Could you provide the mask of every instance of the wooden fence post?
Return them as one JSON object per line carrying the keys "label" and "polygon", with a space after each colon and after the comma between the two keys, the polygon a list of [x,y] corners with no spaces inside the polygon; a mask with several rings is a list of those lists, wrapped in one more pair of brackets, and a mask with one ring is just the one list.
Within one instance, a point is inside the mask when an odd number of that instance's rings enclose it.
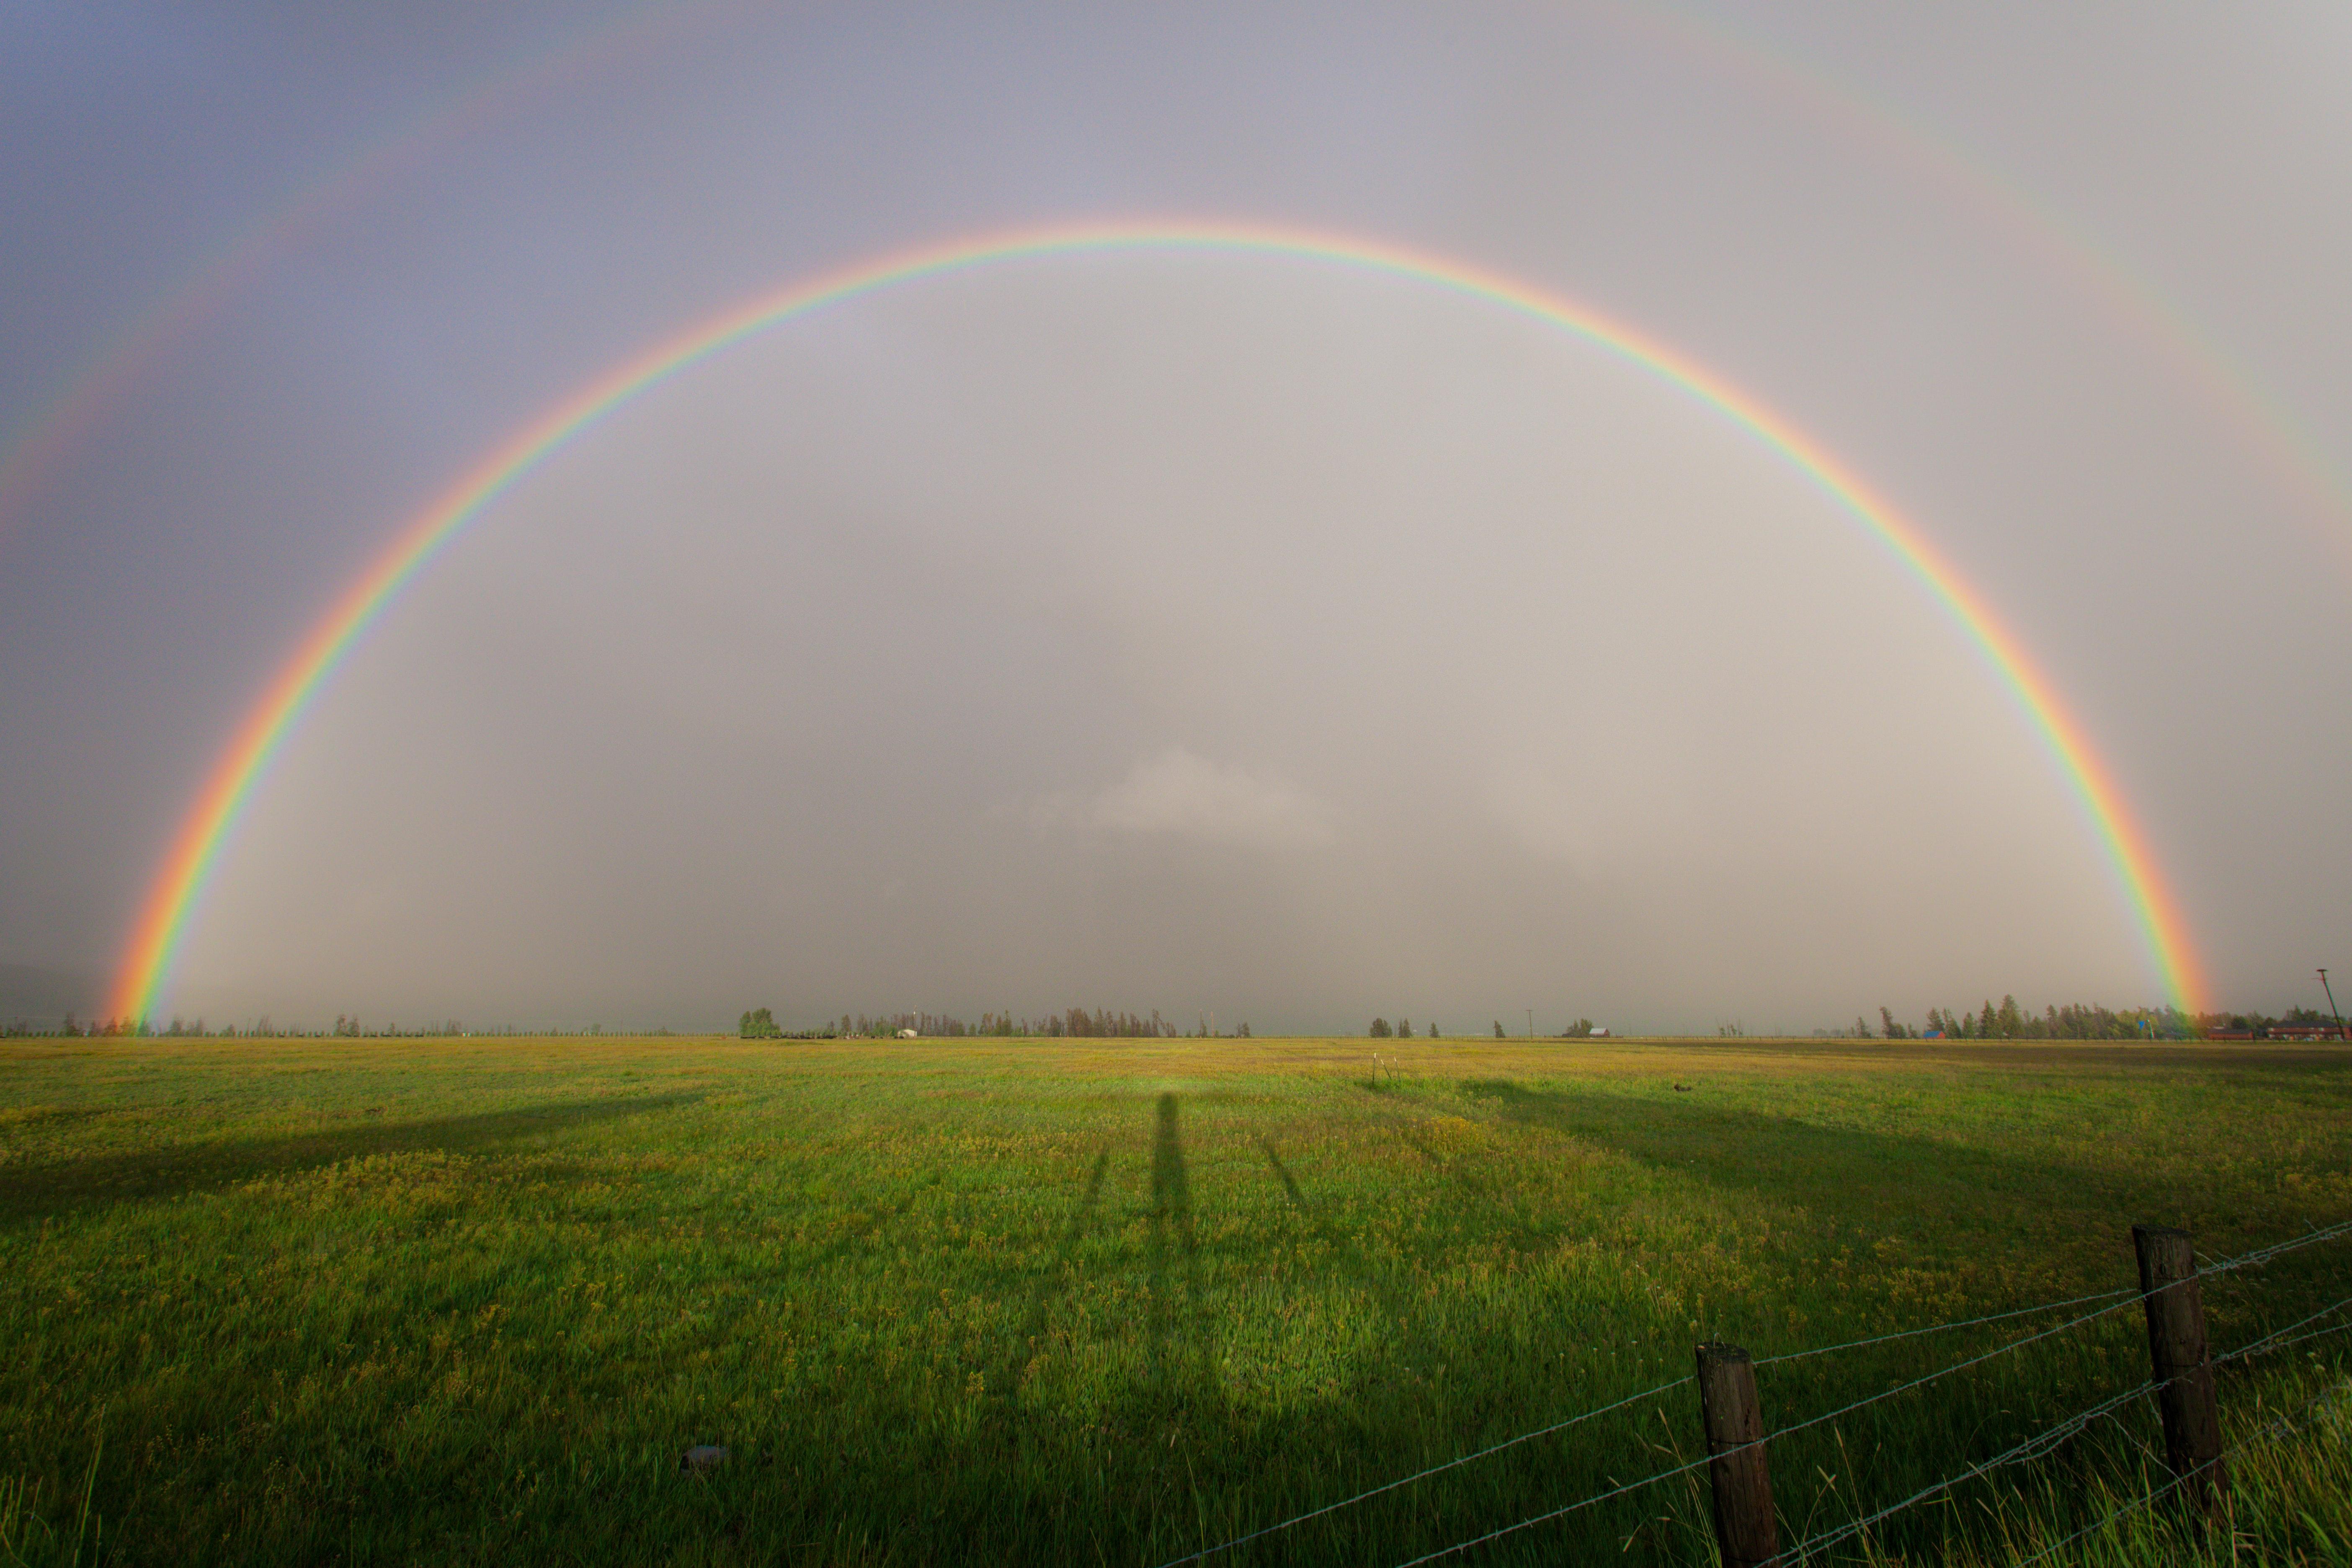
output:
{"label": "wooden fence post", "polygon": [[2158,1396],[2169,1468],[2195,1506],[2209,1516],[2216,1513],[2226,1485],[2215,1386],[2191,1236],[2187,1231],[2165,1226],[2134,1226],[2133,1232],[2150,1348],[2153,1379],[2161,1384]]}
{"label": "wooden fence post", "polygon": [[1715,1526],[1723,1568],[1779,1568],[1780,1561],[1759,1405],[1756,1393],[1751,1358],[1744,1349],[1718,1342],[1696,1346],[1696,1365],[1712,1489]]}

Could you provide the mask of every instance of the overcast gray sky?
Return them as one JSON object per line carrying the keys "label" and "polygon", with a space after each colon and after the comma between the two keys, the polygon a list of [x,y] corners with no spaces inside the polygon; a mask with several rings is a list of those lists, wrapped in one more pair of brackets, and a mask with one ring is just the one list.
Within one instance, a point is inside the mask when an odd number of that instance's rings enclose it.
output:
{"label": "overcast gray sky", "polygon": [[[0,17],[0,1014],[47,1007],[112,970],[158,860],[231,731],[342,585],[464,468],[601,371],[752,295],[897,247],[1041,222],[1181,217],[1311,226],[1430,251],[1535,284],[1629,322],[1748,391],[1892,499],[1999,612],[2112,770],[2225,1006],[2318,1003],[2314,965],[2352,960],[2345,703],[2352,659],[2352,14],[2340,7],[928,6],[13,6]],[[797,1023],[857,1010],[1120,1007],[1318,1030],[1393,1017],[1793,1030],[1997,998],[2144,1005],[2165,995],[2131,907],[2064,777],[1963,631],[1854,520],[1753,434],[1618,356],[1457,293],[1294,259],[1189,253],[1045,258],[916,283],[767,333],[638,400],[529,475],[404,593],[331,683],[260,786],[194,918],[165,1008],[224,1018],[711,1025],[760,1004]]]}

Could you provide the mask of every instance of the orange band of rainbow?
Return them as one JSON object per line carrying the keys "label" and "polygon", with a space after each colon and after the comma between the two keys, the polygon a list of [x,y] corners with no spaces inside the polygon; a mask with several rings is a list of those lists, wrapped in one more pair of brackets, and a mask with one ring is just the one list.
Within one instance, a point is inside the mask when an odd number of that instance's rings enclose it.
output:
{"label": "orange band of rainbow", "polygon": [[2194,1014],[2203,994],[2183,920],[2159,878],[2147,844],[2084,733],[2011,635],[1921,532],[1843,465],[1792,425],[1721,377],[1645,335],[1545,290],[1472,265],[1378,242],[1299,229],[1182,221],[1084,224],[963,238],[883,257],[784,287],[667,340],[580,389],[493,451],[397,536],[322,616],[239,724],[185,818],[145,898],[112,989],[110,1014],[131,1021],[153,1008],[214,866],[271,760],[352,644],[441,546],[540,463],[632,397],[761,331],[877,289],[996,264],[1067,254],[1189,251],[1312,260],[1427,282],[1565,330],[1611,351],[1686,391],[1759,437],[1862,521],[1954,616],[2016,700],[2073,788],[2121,883],[2158,979],[2175,1005]]}

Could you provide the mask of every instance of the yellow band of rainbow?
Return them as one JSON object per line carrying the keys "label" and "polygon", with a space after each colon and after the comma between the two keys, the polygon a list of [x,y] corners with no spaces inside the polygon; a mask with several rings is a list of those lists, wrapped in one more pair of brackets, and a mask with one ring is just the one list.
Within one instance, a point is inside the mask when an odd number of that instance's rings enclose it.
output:
{"label": "yellow band of rainbow", "polygon": [[1093,222],[960,238],[885,256],[783,287],[668,339],[576,391],[489,454],[399,533],[317,623],[240,723],[186,816],[144,900],[112,989],[110,1015],[128,1021],[146,1017],[169,977],[178,948],[222,849],[271,760],[354,641],[446,542],[541,462],[634,396],[761,331],[880,289],[995,264],[1083,253],[1192,251],[1312,260],[1426,282],[1556,326],[1608,349],[1686,391],[1753,433],[1831,495],[1873,532],[1954,616],[2014,697],[2075,794],[2114,868],[2168,1001],[2193,1016],[2204,995],[2184,923],[2122,798],[2083,731],[2010,632],[1921,532],[1857,476],[1794,426],[1720,376],[1646,335],[1541,289],[1469,264],[1388,244],[1304,229],[1216,222]]}

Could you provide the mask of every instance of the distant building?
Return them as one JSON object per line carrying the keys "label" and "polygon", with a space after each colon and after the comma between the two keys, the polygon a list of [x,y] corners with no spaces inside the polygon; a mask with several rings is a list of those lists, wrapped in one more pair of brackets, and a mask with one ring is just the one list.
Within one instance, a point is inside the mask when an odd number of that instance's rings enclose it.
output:
{"label": "distant building", "polygon": [[1610,1036],[1610,1031],[1606,1026],[1593,1026],[1589,1032],[1591,1037],[1604,1037]]}
{"label": "distant building", "polygon": [[2299,1040],[2333,1039],[2343,1037],[2343,1032],[2339,1026],[2332,1023],[2279,1023],[2272,1026],[2267,1032],[2271,1038]]}
{"label": "distant building", "polygon": [[919,1032],[913,1028],[901,1028],[898,1033],[899,1037],[903,1039],[914,1039],[919,1037]]}
{"label": "distant building", "polygon": [[2252,1040],[2256,1033],[2251,1028],[2214,1028],[2205,1031],[2205,1037],[2213,1040]]}

